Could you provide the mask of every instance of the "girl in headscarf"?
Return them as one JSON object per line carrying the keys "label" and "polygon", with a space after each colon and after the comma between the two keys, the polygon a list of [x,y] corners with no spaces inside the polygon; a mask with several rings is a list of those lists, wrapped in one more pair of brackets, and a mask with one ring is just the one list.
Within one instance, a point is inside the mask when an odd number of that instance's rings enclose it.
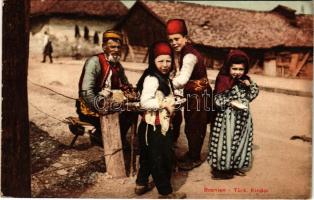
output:
{"label": "girl in headscarf", "polygon": [[214,94],[214,105],[215,103],[217,113],[212,127],[209,145],[209,153],[208,160],[212,169],[212,174],[214,179],[229,179],[236,175],[244,176],[246,171],[250,168],[252,160],[252,151],[253,129],[252,119],[249,106],[250,102],[256,98],[259,92],[257,84],[253,82],[247,74],[249,69],[249,59],[246,53],[240,50],[233,50],[228,54],[227,58],[216,79]]}
{"label": "girl in headscarf", "polygon": [[143,194],[152,189],[152,185],[148,183],[149,176],[152,175],[153,179],[161,198],[184,198],[187,196],[183,193],[173,192],[170,180],[171,176],[174,155],[172,148],[172,130],[170,127],[170,122],[171,116],[174,110],[174,102],[173,91],[169,75],[174,65],[174,56],[170,46],[167,42],[157,42],[150,47],[149,52],[149,65],[142,76],[139,80],[137,86],[138,91],[141,93],[140,99],[141,107],[145,109],[142,119],[138,129],[138,133],[140,150],[140,166],[136,182],[135,193],[139,195]]}

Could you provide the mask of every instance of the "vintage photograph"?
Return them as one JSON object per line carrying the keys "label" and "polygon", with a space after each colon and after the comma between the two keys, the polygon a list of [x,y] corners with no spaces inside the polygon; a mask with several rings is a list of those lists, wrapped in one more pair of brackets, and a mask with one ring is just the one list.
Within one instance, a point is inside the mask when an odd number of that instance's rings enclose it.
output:
{"label": "vintage photograph", "polygon": [[2,36],[2,50],[1,191],[2,197],[62,198],[75,198],[196,199],[309,199],[312,195],[312,101],[313,57],[313,1],[192,1],[170,0],[11,0],[3,1]]}

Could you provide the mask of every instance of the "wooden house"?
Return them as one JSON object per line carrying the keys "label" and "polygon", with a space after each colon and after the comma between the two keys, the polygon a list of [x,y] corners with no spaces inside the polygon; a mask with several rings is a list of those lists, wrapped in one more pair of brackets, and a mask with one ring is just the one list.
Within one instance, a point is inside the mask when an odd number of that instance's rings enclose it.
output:
{"label": "wooden house", "polygon": [[280,5],[270,11],[265,12],[231,8],[217,7],[192,3],[188,3],[173,1],[146,1],[138,0],[129,11],[127,15],[114,27],[123,31],[127,37],[127,41],[130,49],[126,59],[137,61],[146,61],[147,57],[147,47],[157,40],[166,40],[167,38],[165,29],[167,20],[174,18],[181,18],[186,21],[189,31],[189,37],[206,56],[208,66],[214,68],[218,68],[222,65],[224,58],[230,49],[239,48],[247,52],[251,58],[251,72],[274,76],[296,76],[308,78],[312,78],[313,54],[313,15],[296,15],[294,10]]}
{"label": "wooden house", "polygon": [[[113,27],[121,18],[127,14],[128,9],[123,3],[118,0],[90,0],[86,1],[76,0],[31,0],[30,23],[30,54],[33,54],[37,55],[42,53],[44,40],[44,32],[48,32],[50,38],[53,40],[54,56],[71,56],[74,51],[80,51],[80,54],[86,55],[101,51],[101,37],[103,32]],[[100,40],[99,44],[94,45],[93,38],[96,32]],[[83,36],[88,29],[88,40]],[[75,28],[80,35],[75,36]]]}

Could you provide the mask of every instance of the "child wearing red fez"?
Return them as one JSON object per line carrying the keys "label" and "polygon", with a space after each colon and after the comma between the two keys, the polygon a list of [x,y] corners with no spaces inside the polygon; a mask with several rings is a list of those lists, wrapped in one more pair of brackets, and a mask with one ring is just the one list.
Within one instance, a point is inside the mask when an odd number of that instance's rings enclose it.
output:
{"label": "child wearing red fez", "polygon": [[249,67],[249,58],[245,52],[238,50],[232,50],[229,54],[216,79],[214,101],[217,112],[211,131],[209,147],[209,154],[208,159],[212,169],[212,179],[228,179],[233,178],[234,175],[244,176],[246,171],[250,168],[252,159],[252,151],[253,129],[252,118],[250,112],[249,104],[257,97],[259,90],[257,85],[247,75]]}
{"label": "child wearing red fez", "polygon": [[187,28],[184,20],[180,19],[172,19],[167,22],[167,32],[168,38],[173,49],[178,53],[180,58],[179,62],[180,66],[180,71],[173,79],[173,84],[175,89],[183,89],[185,98],[187,98],[187,103],[184,110],[185,126],[185,131],[188,142],[188,152],[180,159],[178,164],[180,169],[186,170],[190,170],[198,166],[202,163],[201,155],[201,151],[204,140],[206,134],[207,124],[210,120],[211,116],[210,100],[212,92],[207,76],[206,68],[203,55],[189,42]]}
{"label": "child wearing red fez", "polygon": [[145,109],[142,119],[138,129],[138,133],[140,150],[140,166],[136,182],[135,193],[139,195],[143,194],[152,189],[153,185],[147,182],[149,177],[151,174],[161,198],[185,198],[186,194],[183,193],[173,192],[170,180],[171,180],[171,176],[173,161],[172,140],[172,130],[170,126],[170,119],[174,109],[174,104],[173,89],[169,78],[169,74],[174,65],[173,54],[170,44],[166,42],[157,42],[150,47],[149,52],[149,65],[139,80],[137,86],[138,90],[141,94],[140,99],[141,106]]}

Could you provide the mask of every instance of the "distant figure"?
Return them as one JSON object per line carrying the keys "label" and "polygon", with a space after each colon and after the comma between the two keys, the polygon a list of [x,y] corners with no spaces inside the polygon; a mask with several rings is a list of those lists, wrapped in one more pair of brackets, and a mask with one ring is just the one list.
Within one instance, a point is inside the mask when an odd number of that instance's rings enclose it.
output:
{"label": "distant figure", "polygon": [[50,60],[50,63],[53,63],[52,56],[53,50],[52,43],[50,39],[47,31],[45,31],[44,34],[44,42],[43,57],[43,61],[41,62],[45,63],[46,59],[46,56],[48,56]]}
{"label": "distant figure", "polygon": [[88,41],[89,39],[89,30],[87,26],[85,26],[84,29],[84,39]]}
{"label": "distant figure", "polygon": [[75,38],[80,38],[81,37],[79,27],[78,25],[75,25]]}
{"label": "distant figure", "polygon": [[95,31],[93,39],[94,43],[95,44],[99,44],[99,38],[98,33],[99,32]]}

